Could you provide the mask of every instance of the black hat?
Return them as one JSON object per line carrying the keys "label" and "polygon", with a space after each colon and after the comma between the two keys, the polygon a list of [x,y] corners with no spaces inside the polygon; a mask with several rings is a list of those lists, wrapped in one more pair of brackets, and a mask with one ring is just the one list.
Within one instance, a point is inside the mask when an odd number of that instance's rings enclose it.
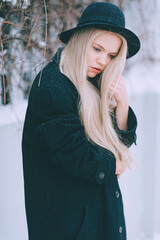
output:
{"label": "black hat", "polygon": [[117,6],[113,4],[104,2],[96,2],[91,4],[84,10],[84,11],[76,27],[73,28],[69,30],[61,32],[58,36],[60,40],[64,43],[67,43],[74,32],[85,27],[94,27],[100,29],[111,31],[117,33],[121,35],[126,39],[128,47],[128,53],[127,58],[129,58],[136,54],[139,51],[140,47],[140,41],[138,37],[131,31],[130,30],[125,28],[125,18],[123,13],[121,9]]}

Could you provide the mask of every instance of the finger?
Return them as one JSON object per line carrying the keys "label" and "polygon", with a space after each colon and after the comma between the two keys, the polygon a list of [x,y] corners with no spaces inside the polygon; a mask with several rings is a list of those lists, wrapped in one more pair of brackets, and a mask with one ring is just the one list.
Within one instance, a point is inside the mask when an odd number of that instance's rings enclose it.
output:
{"label": "finger", "polygon": [[110,86],[117,87],[118,86],[122,86],[124,84],[119,82],[113,81]]}
{"label": "finger", "polygon": [[114,94],[116,92],[116,88],[114,87],[110,87],[109,89],[110,93]]}
{"label": "finger", "polygon": [[124,85],[124,83],[120,81],[115,82],[117,81],[113,81],[111,85],[111,86],[118,87],[123,87]]}
{"label": "finger", "polygon": [[117,82],[125,82],[125,78],[122,76],[118,76],[120,77],[117,77],[112,81]]}
{"label": "finger", "polygon": [[110,85],[110,87],[115,89],[120,90],[126,87],[125,86],[123,83],[114,84],[114,83]]}
{"label": "finger", "polygon": [[120,83],[115,83],[114,81],[111,85],[111,86],[116,88],[116,87],[120,86]]}
{"label": "finger", "polygon": [[116,84],[120,83],[120,79],[118,77],[116,80],[115,78],[112,82],[112,83]]}
{"label": "finger", "polygon": [[121,178],[120,177],[120,174],[117,174],[117,179]]}
{"label": "finger", "polygon": [[110,87],[109,89],[110,93],[117,94],[119,94],[120,90],[120,88]]}
{"label": "finger", "polygon": [[119,85],[124,85],[125,84],[124,80],[120,79],[116,80],[113,80],[112,84],[113,84],[116,85],[114,84]]}

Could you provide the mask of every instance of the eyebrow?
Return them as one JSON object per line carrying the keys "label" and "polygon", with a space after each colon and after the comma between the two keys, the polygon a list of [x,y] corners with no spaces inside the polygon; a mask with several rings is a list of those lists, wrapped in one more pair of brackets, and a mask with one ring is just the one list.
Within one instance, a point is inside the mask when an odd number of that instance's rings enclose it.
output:
{"label": "eyebrow", "polygon": [[[104,50],[105,50],[105,48],[99,44],[94,42],[92,43],[97,45]],[[118,52],[112,52],[109,54],[118,54]]]}

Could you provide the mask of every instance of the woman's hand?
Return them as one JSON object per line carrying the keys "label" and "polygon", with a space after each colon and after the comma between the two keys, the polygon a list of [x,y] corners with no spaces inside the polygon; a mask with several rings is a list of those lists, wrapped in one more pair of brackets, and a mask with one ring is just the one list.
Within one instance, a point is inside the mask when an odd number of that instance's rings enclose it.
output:
{"label": "woman's hand", "polygon": [[118,180],[120,176],[126,169],[126,165],[125,167],[124,163],[119,160],[117,160],[116,163],[116,173]]}
{"label": "woman's hand", "polygon": [[124,77],[120,76],[119,77],[117,76],[112,83],[110,87],[110,91],[113,93],[113,97],[114,97],[117,103],[116,112],[116,116],[117,122],[119,129],[123,130],[127,130],[128,113],[129,107],[129,102],[127,90],[126,83]]}
{"label": "woman's hand", "polygon": [[110,87],[110,91],[113,93],[113,97],[114,97],[117,103],[117,105],[121,105],[128,106],[129,104],[128,94],[127,91],[126,84],[125,80],[123,76],[116,76],[116,77],[112,83]]}

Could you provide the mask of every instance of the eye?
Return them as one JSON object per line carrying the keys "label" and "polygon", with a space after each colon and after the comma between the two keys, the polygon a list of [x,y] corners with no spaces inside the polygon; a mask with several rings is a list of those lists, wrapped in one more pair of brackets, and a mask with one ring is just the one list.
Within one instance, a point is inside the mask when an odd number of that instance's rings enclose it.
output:
{"label": "eye", "polygon": [[118,55],[110,55],[110,58],[113,59]]}
{"label": "eye", "polygon": [[98,48],[94,46],[93,45],[93,49],[97,52],[98,52],[102,51]]}

